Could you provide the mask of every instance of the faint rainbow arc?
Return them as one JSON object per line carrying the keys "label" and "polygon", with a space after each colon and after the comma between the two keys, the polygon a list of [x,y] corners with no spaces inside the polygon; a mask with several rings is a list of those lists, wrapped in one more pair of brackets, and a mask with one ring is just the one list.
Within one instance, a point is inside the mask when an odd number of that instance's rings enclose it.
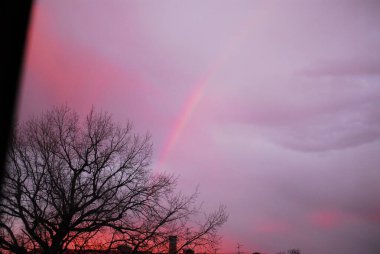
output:
{"label": "faint rainbow arc", "polygon": [[212,65],[208,68],[206,73],[196,82],[190,94],[187,98],[178,116],[167,140],[165,144],[159,157],[158,164],[160,166],[164,165],[170,153],[176,144],[191,116],[198,104],[204,94],[205,88],[209,81],[224,65],[233,50],[237,48],[240,45],[244,38],[248,33],[253,21],[257,21],[265,15],[261,15],[259,16],[254,16],[250,18],[240,26],[241,28],[228,45],[222,53]]}
{"label": "faint rainbow arc", "polygon": [[210,68],[209,72],[202,78],[198,81],[192,90],[180,112],[175,122],[173,129],[170,134],[160,156],[159,161],[159,165],[163,165],[172,149],[176,144],[186,125],[191,116],[199,102],[204,94],[204,89],[207,83],[219,67],[219,64],[215,64],[214,68]]}

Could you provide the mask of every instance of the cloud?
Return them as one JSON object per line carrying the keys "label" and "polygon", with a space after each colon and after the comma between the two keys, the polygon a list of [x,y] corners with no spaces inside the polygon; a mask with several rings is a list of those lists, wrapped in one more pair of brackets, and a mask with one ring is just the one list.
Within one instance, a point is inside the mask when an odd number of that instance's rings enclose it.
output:
{"label": "cloud", "polygon": [[[51,6],[37,2],[33,9],[33,19],[31,25],[24,71],[24,82],[20,99],[22,108],[27,110],[22,112],[21,119],[29,114],[39,112],[49,106],[67,103],[81,113],[86,113],[94,105],[118,114],[121,110],[125,116],[133,121],[140,119],[139,123],[152,116],[158,110],[150,104],[152,97],[161,97],[160,91],[148,83],[141,73],[122,66],[95,47],[96,41],[89,42],[85,45],[75,43],[59,26],[59,19],[55,16]],[[145,112],[142,117],[134,108],[139,108]],[[146,123],[142,123],[144,127],[146,131]]]}
{"label": "cloud", "polygon": [[372,55],[366,57],[360,56],[356,58],[350,59],[341,59],[333,61],[329,60],[316,64],[311,68],[300,71],[298,74],[310,77],[340,77],[344,76],[348,77],[363,76],[380,76],[380,60]]}
{"label": "cloud", "polygon": [[272,252],[298,247],[305,253],[378,253],[378,246],[379,192],[380,98],[378,53],[379,49],[379,1],[349,1],[344,5],[334,1],[305,2],[265,1],[240,1],[236,2],[210,1],[149,3],[137,1],[119,1],[105,6],[100,1],[71,3],[66,1],[57,2],[37,1],[25,75],[20,110],[24,116],[28,113],[37,113],[53,104],[67,103],[79,111],[85,111],[93,104],[102,109],[111,111],[116,120],[133,119],[139,130],[149,130],[152,134],[157,157],[196,82],[209,73],[200,97],[165,165],[159,168],[180,176],[180,189],[185,192],[192,192],[196,185],[200,184],[201,198],[210,207],[220,202],[228,206],[230,219],[223,231],[225,239],[222,251],[236,251],[236,242],[243,243],[243,251],[258,250]]}
{"label": "cloud", "polygon": [[273,128],[268,131],[271,140],[289,148],[301,151],[310,152],[337,150],[353,147],[376,141],[380,138],[380,129],[379,112],[372,106],[365,105],[360,109],[347,112],[336,112],[313,117],[311,120],[299,124],[289,125],[283,128]]}

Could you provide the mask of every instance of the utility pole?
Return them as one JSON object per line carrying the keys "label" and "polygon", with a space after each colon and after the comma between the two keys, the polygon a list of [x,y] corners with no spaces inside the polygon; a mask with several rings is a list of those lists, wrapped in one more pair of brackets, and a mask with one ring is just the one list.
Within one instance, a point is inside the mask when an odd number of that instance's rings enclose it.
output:
{"label": "utility pole", "polygon": [[240,251],[240,247],[244,246],[243,245],[239,243],[237,243],[237,250],[238,250],[237,254],[241,254]]}

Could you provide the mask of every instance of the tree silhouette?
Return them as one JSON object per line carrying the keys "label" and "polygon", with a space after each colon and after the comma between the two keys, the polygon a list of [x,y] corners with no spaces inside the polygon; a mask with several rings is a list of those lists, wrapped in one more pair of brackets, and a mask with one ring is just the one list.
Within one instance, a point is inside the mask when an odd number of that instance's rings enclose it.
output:
{"label": "tree silhouette", "polygon": [[218,238],[217,229],[228,219],[223,206],[199,220],[200,209],[196,204],[197,193],[188,196],[175,192],[176,180],[173,176],[165,174],[153,174],[148,168],[151,161],[152,147],[149,135],[141,136],[132,133],[132,126],[129,122],[123,127],[113,122],[109,114],[92,111],[88,114],[84,121],[80,121],[78,115],[66,106],[51,110],[20,125],[16,128],[8,153],[7,164],[8,171],[5,175],[0,205],[0,249],[15,253],[24,253],[37,250],[44,253],[61,253],[69,248],[79,250],[93,248],[110,249],[122,246],[129,246],[133,251],[159,249],[165,246],[169,235],[179,235],[178,250],[188,246],[206,246],[215,244]]}

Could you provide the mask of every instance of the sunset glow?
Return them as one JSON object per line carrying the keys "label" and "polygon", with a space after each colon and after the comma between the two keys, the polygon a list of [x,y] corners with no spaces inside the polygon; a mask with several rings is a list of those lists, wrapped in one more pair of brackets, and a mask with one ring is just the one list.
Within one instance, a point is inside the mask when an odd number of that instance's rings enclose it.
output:
{"label": "sunset glow", "polygon": [[152,171],[178,175],[178,189],[184,193],[191,193],[199,186],[199,197],[207,211],[225,203],[230,218],[221,231],[223,238],[218,253],[236,253],[239,242],[243,253],[275,253],[293,248],[309,254],[332,253],[380,253],[380,156],[380,1],[337,1],[218,1],[214,0],[176,1],[111,1],[105,5],[102,1],[58,1],[36,0],[28,40],[22,88],[19,98],[18,117],[20,121],[57,105],[67,104],[81,114],[87,113],[92,107],[111,113],[117,122],[132,121],[137,132],[151,134],[153,143]]}

